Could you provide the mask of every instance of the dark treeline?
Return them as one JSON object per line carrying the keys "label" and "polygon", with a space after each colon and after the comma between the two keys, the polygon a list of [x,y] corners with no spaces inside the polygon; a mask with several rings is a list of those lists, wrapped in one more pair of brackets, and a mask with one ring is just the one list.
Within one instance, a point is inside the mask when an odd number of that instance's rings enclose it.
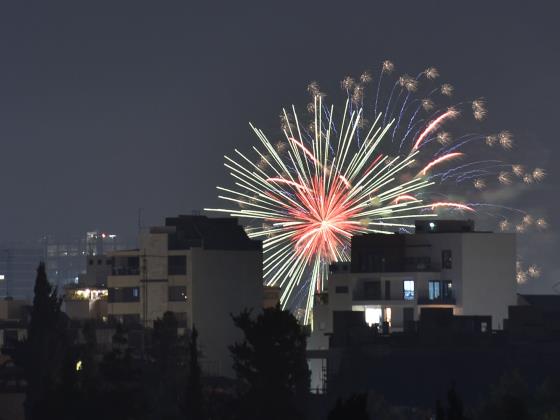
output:
{"label": "dark treeline", "polygon": [[27,420],[50,419],[157,420],[194,419],[303,419],[309,390],[309,372],[306,361],[306,333],[290,313],[279,308],[267,309],[255,316],[246,311],[232,318],[232,328],[239,327],[244,334],[244,341],[232,343],[231,350],[237,380],[221,384],[218,377],[211,380],[203,377],[199,361],[201,357],[197,344],[198,333],[195,327],[183,336],[178,334],[178,323],[173,313],[168,312],[146,332],[145,349],[140,355],[129,346],[125,327],[117,323],[110,352],[103,353],[97,348],[95,322],[85,322],[77,337],[71,330],[70,321],[61,310],[62,301],[48,281],[43,263],[37,272],[33,305],[26,340],[18,344],[12,355],[17,365],[22,367],[27,385],[24,406],[25,416]]}
{"label": "dark treeline", "polygon": [[230,347],[236,380],[206,377],[202,373],[199,360],[205,356],[198,351],[196,327],[184,334],[178,334],[179,324],[173,313],[167,312],[146,333],[144,350],[139,353],[129,345],[127,331],[123,325],[116,324],[110,351],[102,352],[97,342],[95,322],[84,322],[77,337],[67,316],[61,311],[62,301],[46,277],[45,268],[41,263],[37,272],[33,305],[26,340],[18,344],[12,355],[15,361],[23,370],[27,385],[24,406],[26,420],[52,419],[157,420],[193,419],[198,420],[324,419],[389,420],[396,419],[479,420],[560,420],[560,378],[552,378],[537,389],[530,389],[516,370],[509,373],[473,406],[464,407],[460,394],[460,378],[450,386],[446,395],[434,397],[433,408],[394,407],[380,395],[371,392],[338,398],[328,395],[319,397],[310,395],[310,376],[306,356],[306,332],[291,314],[278,308],[266,309],[253,316],[249,310],[232,317],[232,328],[240,328],[244,338]]}

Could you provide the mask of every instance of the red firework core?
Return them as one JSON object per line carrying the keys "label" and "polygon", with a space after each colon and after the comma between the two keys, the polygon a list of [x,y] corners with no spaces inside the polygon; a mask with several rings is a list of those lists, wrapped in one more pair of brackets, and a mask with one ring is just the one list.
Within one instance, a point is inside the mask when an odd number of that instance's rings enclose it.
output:
{"label": "red firework core", "polygon": [[322,176],[312,178],[310,184],[305,186],[300,182],[299,187],[294,189],[296,198],[292,201],[287,201],[285,205],[288,216],[280,222],[294,224],[291,228],[296,232],[292,237],[296,252],[309,257],[318,257],[325,262],[332,262],[337,260],[342,246],[346,245],[353,234],[364,229],[358,221],[353,219],[357,212],[353,207],[356,203],[348,196],[352,186],[340,175],[329,179]]}

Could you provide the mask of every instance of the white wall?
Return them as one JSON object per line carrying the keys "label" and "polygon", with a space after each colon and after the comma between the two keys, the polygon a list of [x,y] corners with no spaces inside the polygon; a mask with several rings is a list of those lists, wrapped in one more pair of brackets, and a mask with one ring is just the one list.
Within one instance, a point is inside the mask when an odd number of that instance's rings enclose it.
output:
{"label": "white wall", "polygon": [[503,320],[508,317],[508,306],[517,304],[516,261],[516,243],[514,234],[504,233],[478,233],[474,234],[463,235],[463,263],[462,307],[464,315],[492,315],[493,328],[503,329]]}
{"label": "white wall", "polygon": [[202,364],[212,373],[218,373],[226,376],[233,377],[232,361],[228,346],[242,339],[242,332],[234,326],[231,314],[237,315],[246,308],[253,309],[253,313],[258,313],[262,307],[263,292],[262,279],[262,251],[239,251],[205,250],[194,247],[191,251],[192,277],[192,321],[199,332],[199,342],[202,355]]}

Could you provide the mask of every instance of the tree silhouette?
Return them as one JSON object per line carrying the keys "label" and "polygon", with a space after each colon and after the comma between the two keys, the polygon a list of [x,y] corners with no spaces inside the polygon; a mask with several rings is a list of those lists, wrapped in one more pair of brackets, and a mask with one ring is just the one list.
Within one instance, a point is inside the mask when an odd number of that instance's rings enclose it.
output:
{"label": "tree silhouette", "polygon": [[328,415],[328,420],[344,420],[348,419],[357,420],[369,420],[369,415],[367,409],[367,399],[365,394],[355,394],[346,400],[338,399],[335,406]]}
{"label": "tree silhouette", "polygon": [[194,325],[190,336],[189,345],[189,367],[187,381],[187,386],[186,409],[188,414],[188,418],[194,420],[201,420],[203,417],[203,399],[201,377],[201,370],[198,359],[199,355],[198,350],[198,333]]}
{"label": "tree silhouette", "polygon": [[68,318],[60,311],[62,301],[57,295],[57,289],[52,287],[47,278],[44,263],[40,263],[37,270],[37,275],[34,290],[34,296],[30,322],[28,327],[26,340],[19,346],[16,361],[23,366],[27,387],[24,405],[26,419],[30,420],[49,417],[48,410],[53,404],[52,398],[63,374],[69,346],[68,329]]}
{"label": "tree silhouette", "polygon": [[260,419],[296,419],[305,417],[307,397],[309,393],[310,375],[306,358],[306,335],[296,319],[290,312],[282,310],[278,307],[265,309],[255,318],[251,317],[251,312],[246,310],[239,315],[233,317],[234,324],[244,332],[244,341],[237,343],[230,347],[234,362],[234,368],[241,383],[241,410],[243,418]]}
{"label": "tree silhouette", "polygon": [[455,387],[455,383],[452,383],[447,395],[448,399],[447,420],[464,420],[463,411],[463,404],[457,392]]}
{"label": "tree silhouette", "polygon": [[159,418],[178,418],[184,395],[181,391],[186,371],[186,347],[178,333],[178,322],[174,314],[168,311],[164,313],[163,318],[154,322],[150,354],[153,361],[149,370],[151,374],[148,380],[152,385],[152,391],[154,412],[160,412]]}

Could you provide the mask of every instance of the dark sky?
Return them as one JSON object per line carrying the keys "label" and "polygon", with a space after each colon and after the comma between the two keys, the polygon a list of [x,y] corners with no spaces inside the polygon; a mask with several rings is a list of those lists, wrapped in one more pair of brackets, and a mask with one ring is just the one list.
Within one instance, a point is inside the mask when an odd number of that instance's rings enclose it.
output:
{"label": "dark sky", "polygon": [[548,179],[533,193],[520,197],[523,206],[547,217],[553,230],[532,244],[545,271],[539,285],[546,292],[560,274],[555,264],[557,239],[553,229],[560,224],[559,171],[555,156],[560,150],[557,128],[559,115],[560,67],[558,15],[551,2],[531,2],[517,7],[511,1],[481,2],[463,1],[263,2],[259,5],[228,1],[219,2],[159,1],[13,1],[0,3],[0,120],[2,197],[0,235],[3,240],[30,240],[48,232],[60,235],[77,235],[89,229],[99,228],[134,237],[138,208],[144,208],[144,224],[159,224],[165,216],[218,205],[214,186],[229,183],[222,157],[236,147],[247,149],[255,142],[247,123],[251,120],[263,129],[276,128],[281,105],[306,104],[305,86],[313,79],[333,90],[345,75],[377,68],[386,57],[394,61],[399,71],[415,74],[431,64],[464,96],[488,99],[491,127],[511,129],[525,154],[548,170]]}

